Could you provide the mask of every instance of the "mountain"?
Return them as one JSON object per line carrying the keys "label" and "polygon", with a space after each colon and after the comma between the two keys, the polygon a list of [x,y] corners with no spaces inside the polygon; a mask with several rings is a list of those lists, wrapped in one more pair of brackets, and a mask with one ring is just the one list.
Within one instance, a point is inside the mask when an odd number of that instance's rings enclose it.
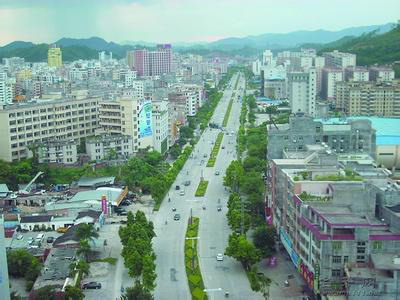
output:
{"label": "mountain", "polygon": [[400,25],[388,32],[379,35],[378,32],[372,32],[364,34],[360,36],[342,41],[339,46],[337,42],[326,44],[320,52],[332,51],[333,49],[337,49],[340,51],[353,53],[357,55],[357,64],[360,65],[385,64],[392,63],[396,61],[400,61]]}
{"label": "mountain", "polygon": [[389,23],[382,25],[377,25],[354,27],[348,28],[338,31],[317,30],[315,31],[298,31],[287,33],[270,33],[254,36],[249,36],[241,38],[228,38],[216,41],[208,44],[206,48],[224,50],[233,50],[248,47],[259,49],[266,49],[264,48],[274,49],[293,48],[301,44],[310,43],[327,43],[335,41],[347,36],[358,36],[364,33],[375,31],[383,33],[388,31],[394,27],[394,23]]}
{"label": "mountain", "polygon": [[18,41],[14,41],[2,47],[0,47],[0,51],[10,51],[16,49],[24,48],[28,48],[33,46],[35,45],[31,42]]}

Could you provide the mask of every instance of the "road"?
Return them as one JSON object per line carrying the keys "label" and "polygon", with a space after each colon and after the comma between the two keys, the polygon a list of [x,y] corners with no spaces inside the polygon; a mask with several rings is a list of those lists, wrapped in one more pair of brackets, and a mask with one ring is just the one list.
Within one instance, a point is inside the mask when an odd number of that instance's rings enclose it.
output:
{"label": "road", "polygon": [[[224,136],[222,144],[226,147],[220,151],[214,168],[206,168],[207,161],[219,130],[215,129],[206,129],[193,151],[194,157],[188,160],[169,191],[170,202],[164,200],[154,220],[155,230],[157,236],[153,242],[155,252],[157,256],[156,266],[157,278],[157,286],[154,293],[155,299],[187,299],[191,298],[186,276],[184,261],[184,243],[187,221],[191,212],[196,216],[200,216],[199,241],[199,247],[200,265],[206,289],[218,289],[208,294],[210,299],[225,299],[224,292],[229,291],[231,299],[261,299],[261,297],[251,291],[246,275],[239,263],[229,257],[225,257],[223,262],[217,262],[215,257],[216,253],[224,253],[230,231],[225,215],[227,210],[226,205],[229,194],[224,189],[222,183],[223,175],[231,160],[235,159],[236,135],[231,135],[231,131],[237,132],[239,125],[239,120],[241,105],[235,98],[227,128],[230,136]],[[227,89],[220,101],[212,118],[212,122],[221,124],[233,92],[231,89]],[[199,198],[193,197],[202,175],[209,183],[205,197]],[[191,181],[191,185],[185,188],[185,196],[179,195],[179,191],[175,190],[176,185],[181,185],[186,179]],[[175,208],[182,218],[174,222],[172,208]],[[230,87],[234,87],[238,74],[231,78]],[[222,211],[217,212],[218,198],[223,206]],[[244,87],[245,82],[243,76],[238,86]],[[219,171],[221,175],[215,175],[215,171]],[[202,209],[204,205],[206,209]]]}

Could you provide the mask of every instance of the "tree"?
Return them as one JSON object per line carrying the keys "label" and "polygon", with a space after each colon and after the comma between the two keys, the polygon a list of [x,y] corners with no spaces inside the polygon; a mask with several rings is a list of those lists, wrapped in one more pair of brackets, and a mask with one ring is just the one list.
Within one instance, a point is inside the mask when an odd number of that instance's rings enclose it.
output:
{"label": "tree", "polygon": [[142,158],[138,157],[132,157],[127,164],[122,167],[121,171],[122,177],[127,184],[130,190],[137,190],[141,186],[141,182],[147,177],[153,176],[157,174],[157,170],[151,165],[145,162]]}
{"label": "tree", "polygon": [[114,150],[116,149],[109,149],[105,157],[103,158],[106,160],[114,160],[118,158],[118,155],[116,151]]}
{"label": "tree", "polygon": [[150,291],[154,290],[156,286],[155,281],[157,276],[155,271],[156,269],[155,260],[155,256],[154,254],[150,254],[145,256],[144,255],[143,264],[143,271],[142,278],[143,286],[146,290]]}
{"label": "tree", "polygon": [[150,292],[143,287],[143,286],[138,279],[136,282],[135,280],[135,285],[132,287],[126,288],[124,293],[121,298],[123,300],[153,300],[153,297]]}
{"label": "tree", "polygon": [[252,290],[256,292],[261,292],[266,300],[269,299],[269,290],[272,280],[263,274],[264,273],[258,272],[257,266],[253,266],[248,274],[249,279]]}
{"label": "tree", "polygon": [[40,288],[34,292],[34,296],[33,299],[38,300],[46,299],[47,300],[56,300],[55,293],[55,289],[53,286],[47,285],[45,286]]}
{"label": "tree", "polygon": [[42,266],[38,260],[25,249],[18,249],[7,252],[7,256],[8,270],[10,275],[16,277],[24,277],[30,281],[34,281],[40,273]]}
{"label": "tree", "polygon": [[276,231],[274,227],[263,224],[255,229],[253,233],[253,241],[256,248],[259,249],[263,257],[268,257],[275,253],[275,247]]}
{"label": "tree", "polygon": [[236,190],[239,186],[239,184],[242,179],[244,175],[244,170],[242,165],[240,161],[234,161],[231,162],[231,163],[226,170],[226,172],[224,178],[224,184],[225,186],[229,186],[232,190],[236,191]]}
{"label": "tree", "polygon": [[76,234],[79,239],[84,240],[93,241],[93,240],[98,238],[99,234],[98,233],[94,227],[93,224],[79,224],[77,228],[76,229]]}
{"label": "tree", "polygon": [[19,296],[17,292],[13,291],[10,293],[10,299],[13,300],[21,300],[21,296]]}
{"label": "tree", "polygon": [[69,269],[70,267],[70,276],[75,276],[76,273],[79,272],[86,276],[89,275],[90,268],[90,264],[83,260],[79,260],[70,264]]}
{"label": "tree", "polygon": [[78,288],[70,285],[68,285],[65,289],[65,300],[82,300],[84,299],[84,295],[81,289]]}
{"label": "tree", "polygon": [[193,138],[194,134],[194,130],[188,126],[183,126],[181,127],[180,127],[179,131],[180,137],[185,138],[183,139],[188,139]]}
{"label": "tree", "polygon": [[240,235],[233,232],[229,237],[228,245],[225,251],[225,254],[236,259],[241,262],[246,271],[249,271],[251,266],[261,260],[261,256],[259,250],[255,247],[253,243],[252,243],[246,239],[245,235]]}
{"label": "tree", "polygon": [[178,146],[180,145],[174,144],[170,149],[170,154],[173,159],[177,159],[182,152],[181,147]]}
{"label": "tree", "polygon": [[146,163],[154,167],[158,167],[163,160],[163,158],[162,154],[156,151],[150,151],[145,153],[144,158],[143,158]]}
{"label": "tree", "polygon": [[252,156],[247,156],[243,161],[243,165],[244,169],[246,172],[253,171],[261,173],[261,172],[265,170],[266,166],[266,161]]}
{"label": "tree", "polygon": [[80,246],[78,250],[77,251],[77,255],[83,256],[86,262],[88,262],[88,258],[91,251],[91,248],[89,244],[88,240],[84,239],[81,239],[80,242]]}

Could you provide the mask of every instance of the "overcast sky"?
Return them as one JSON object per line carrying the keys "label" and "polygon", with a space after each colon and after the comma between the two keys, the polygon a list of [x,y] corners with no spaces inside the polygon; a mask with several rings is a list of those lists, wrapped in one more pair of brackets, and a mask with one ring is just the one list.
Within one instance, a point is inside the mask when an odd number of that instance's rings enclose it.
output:
{"label": "overcast sky", "polygon": [[300,30],[311,30],[324,29],[336,31],[348,27],[396,22],[399,17],[400,7],[400,0],[0,0],[0,46],[15,40],[38,42],[53,42],[63,37],[84,38],[95,36],[118,42],[129,40],[155,42],[177,42],[210,41],[232,36],[239,37],[272,32],[279,33]]}

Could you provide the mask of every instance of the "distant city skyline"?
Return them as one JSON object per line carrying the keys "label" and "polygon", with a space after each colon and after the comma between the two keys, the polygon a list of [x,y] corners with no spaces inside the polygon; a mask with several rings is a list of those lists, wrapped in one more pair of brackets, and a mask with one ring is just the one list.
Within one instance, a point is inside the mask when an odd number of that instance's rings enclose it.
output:
{"label": "distant city skyline", "polygon": [[120,42],[129,40],[134,41],[159,42],[208,42],[229,37],[239,37],[269,33],[283,33],[300,30],[315,30],[322,29],[335,31],[350,27],[383,24],[397,21],[400,4],[399,0],[369,1],[367,6],[363,0],[337,0],[333,1],[313,0],[302,1],[288,0],[275,1],[269,0],[114,0],[38,0],[34,1],[24,0],[0,0],[0,46],[16,40],[51,43],[63,37],[82,38],[98,36],[110,41]]}

